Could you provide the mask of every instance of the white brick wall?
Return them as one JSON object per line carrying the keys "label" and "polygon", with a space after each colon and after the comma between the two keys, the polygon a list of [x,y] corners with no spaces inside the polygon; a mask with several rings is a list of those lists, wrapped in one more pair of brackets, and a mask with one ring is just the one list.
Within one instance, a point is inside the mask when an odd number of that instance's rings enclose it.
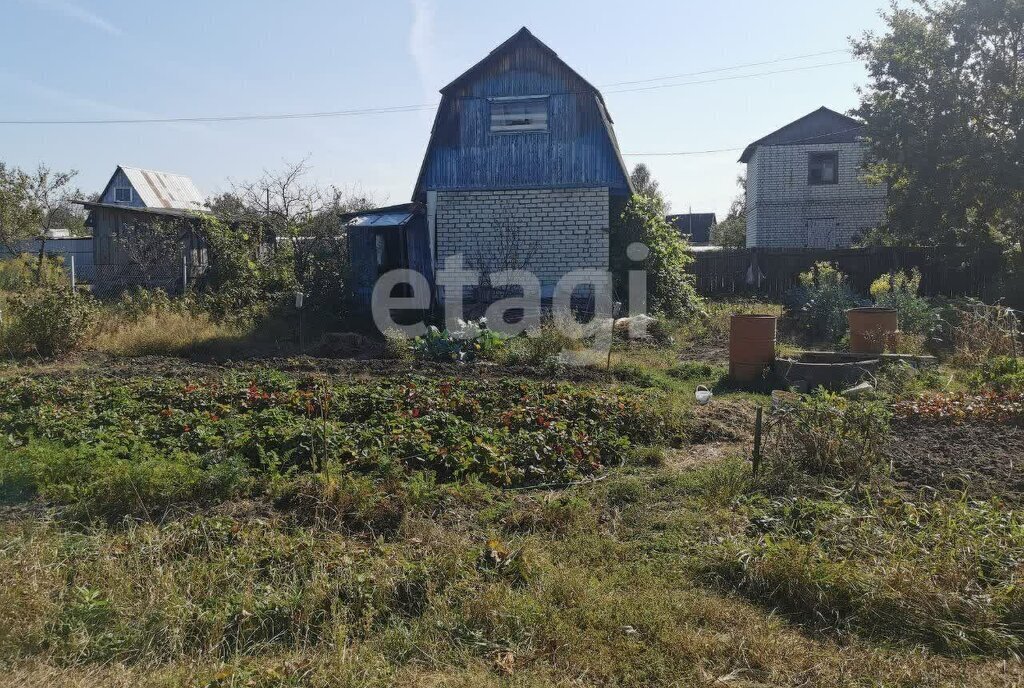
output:
{"label": "white brick wall", "polygon": [[464,191],[437,191],[434,221],[437,246],[437,267],[443,267],[448,256],[463,253],[467,267],[471,267],[492,256],[494,247],[502,233],[501,224],[514,223],[522,246],[521,255],[533,254],[527,268],[540,279],[547,293],[566,272],[585,269],[607,270],[609,261],[609,188],[559,189]]}
{"label": "white brick wall", "polygon": [[[864,147],[860,143],[760,146],[748,164],[747,190],[748,208],[747,247],[803,247],[825,243],[840,247],[850,246],[855,238],[879,224],[884,218],[886,195],[886,187],[868,184],[863,177]],[[839,183],[834,185],[808,185],[808,153],[838,151],[839,165]]]}

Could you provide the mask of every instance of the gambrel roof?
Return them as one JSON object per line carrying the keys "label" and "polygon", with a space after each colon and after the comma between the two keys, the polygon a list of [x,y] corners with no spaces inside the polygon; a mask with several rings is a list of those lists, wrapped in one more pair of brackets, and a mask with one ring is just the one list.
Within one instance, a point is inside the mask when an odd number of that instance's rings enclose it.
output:
{"label": "gambrel roof", "polygon": [[[416,201],[427,188],[462,189],[604,186],[626,193],[632,192],[628,169],[620,152],[612,121],[601,92],[524,27],[440,90],[442,96],[413,195]],[[541,96],[549,99],[551,111],[551,131],[545,142],[535,138],[493,140],[486,129],[488,100]]]}

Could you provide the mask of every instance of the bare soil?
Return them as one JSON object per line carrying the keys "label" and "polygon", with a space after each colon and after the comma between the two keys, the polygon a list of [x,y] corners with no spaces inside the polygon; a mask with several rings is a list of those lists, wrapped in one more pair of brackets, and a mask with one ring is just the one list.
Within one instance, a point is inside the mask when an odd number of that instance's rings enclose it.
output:
{"label": "bare soil", "polygon": [[893,428],[893,439],[888,450],[896,481],[909,489],[930,488],[943,491],[966,491],[971,498],[983,499],[995,496],[1016,502],[1024,502],[1024,428],[1008,425],[957,424],[913,422],[896,424]]}
{"label": "bare soil", "polygon": [[256,368],[271,368],[293,374],[315,374],[357,379],[408,374],[451,376],[479,379],[515,377],[596,384],[617,382],[614,373],[597,369],[569,366],[553,371],[547,368],[524,366],[502,366],[484,362],[471,365],[448,363],[378,359],[357,360],[300,356],[288,358],[264,357],[249,358],[244,360],[204,361],[161,356],[145,356],[127,359],[94,352],[86,352],[59,363],[47,363],[0,370],[0,377],[5,372],[21,375],[37,375],[98,370],[117,377],[150,376],[183,378],[219,374],[228,369],[241,370]]}

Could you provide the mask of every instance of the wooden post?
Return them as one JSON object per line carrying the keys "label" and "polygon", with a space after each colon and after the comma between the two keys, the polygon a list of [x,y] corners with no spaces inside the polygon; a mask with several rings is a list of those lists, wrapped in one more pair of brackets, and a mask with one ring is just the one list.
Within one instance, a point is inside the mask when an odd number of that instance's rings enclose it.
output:
{"label": "wooden post", "polygon": [[1020,322],[1017,318],[1017,311],[1012,308],[1010,310],[1010,340],[1014,349],[1014,358],[1017,358],[1017,331],[1020,330]]}
{"label": "wooden post", "polygon": [[304,292],[300,291],[296,291],[294,295],[295,297],[295,306],[298,311],[298,333],[298,340],[299,352],[300,354],[304,353],[305,349],[304,316]]}
{"label": "wooden post", "polygon": [[763,407],[759,405],[756,409],[754,440],[754,446],[752,456],[752,476],[755,480],[758,474],[762,458],[761,454],[762,448],[762,433]]}

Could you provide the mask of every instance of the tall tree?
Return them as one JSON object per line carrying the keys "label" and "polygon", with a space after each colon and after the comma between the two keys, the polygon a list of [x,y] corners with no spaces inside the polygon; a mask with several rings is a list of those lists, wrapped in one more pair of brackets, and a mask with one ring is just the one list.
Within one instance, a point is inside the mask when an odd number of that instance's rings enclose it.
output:
{"label": "tall tree", "polygon": [[37,258],[37,276],[41,279],[47,239],[51,230],[60,228],[75,231],[84,227],[84,218],[71,201],[81,195],[80,191],[71,184],[77,174],[76,170],[64,171],[55,171],[41,164],[30,178],[31,204],[37,207],[40,215],[40,225],[38,229],[39,247]]}
{"label": "tall tree", "polygon": [[867,33],[853,42],[855,53],[867,63],[871,83],[861,91],[861,103],[856,113],[865,120],[872,157],[870,176],[889,185],[891,195],[886,237],[894,242],[952,245],[991,241],[1020,248],[1024,238],[1024,0],[913,0],[909,7],[894,3],[883,16],[887,25],[885,34]]}
{"label": "tall tree", "polygon": [[77,171],[55,171],[45,165],[40,165],[32,174],[0,162],[0,248],[11,254],[21,253],[23,242],[38,239],[40,243],[38,255],[39,275],[45,255],[46,236],[50,229],[61,228],[79,229],[84,221],[81,215],[70,202],[81,193],[71,185]]}
{"label": "tall tree", "polygon": [[[217,236],[210,236],[210,284],[249,282],[248,290],[238,302],[257,300],[250,285],[263,284],[264,292],[285,285],[300,286],[309,293],[311,307],[338,309],[348,287],[350,262],[346,238],[341,230],[339,214],[367,209],[374,205],[373,197],[333,186],[323,187],[308,181],[309,167],[307,159],[293,163],[285,163],[281,169],[265,171],[258,179],[233,184],[231,191],[210,200],[209,207],[219,222],[207,223],[207,231],[214,230]],[[252,279],[239,278],[238,275],[252,273]]]}
{"label": "tall tree", "polygon": [[637,195],[643,196],[651,199],[660,207],[662,214],[668,213],[670,205],[666,202],[659,183],[654,177],[649,167],[643,163],[639,163],[634,168],[630,175],[630,179]]}
{"label": "tall tree", "polygon": [[740,189],[740,193],[733,201],[725,218],[712,227],[711,234],[711,243],[715,245],[739,248],[746,247],[747,214],[746,209],[746,176],[742,174],[737,177],[737,183]]}
{"label": "tall tree", "polygon": [[30,175],[18,168],[8,166],[0,161],[0,248],[11,254],[20,254],[20,242],[33,238],[37,236],[42,218],[42,212],[32,201],[32,180]]}

